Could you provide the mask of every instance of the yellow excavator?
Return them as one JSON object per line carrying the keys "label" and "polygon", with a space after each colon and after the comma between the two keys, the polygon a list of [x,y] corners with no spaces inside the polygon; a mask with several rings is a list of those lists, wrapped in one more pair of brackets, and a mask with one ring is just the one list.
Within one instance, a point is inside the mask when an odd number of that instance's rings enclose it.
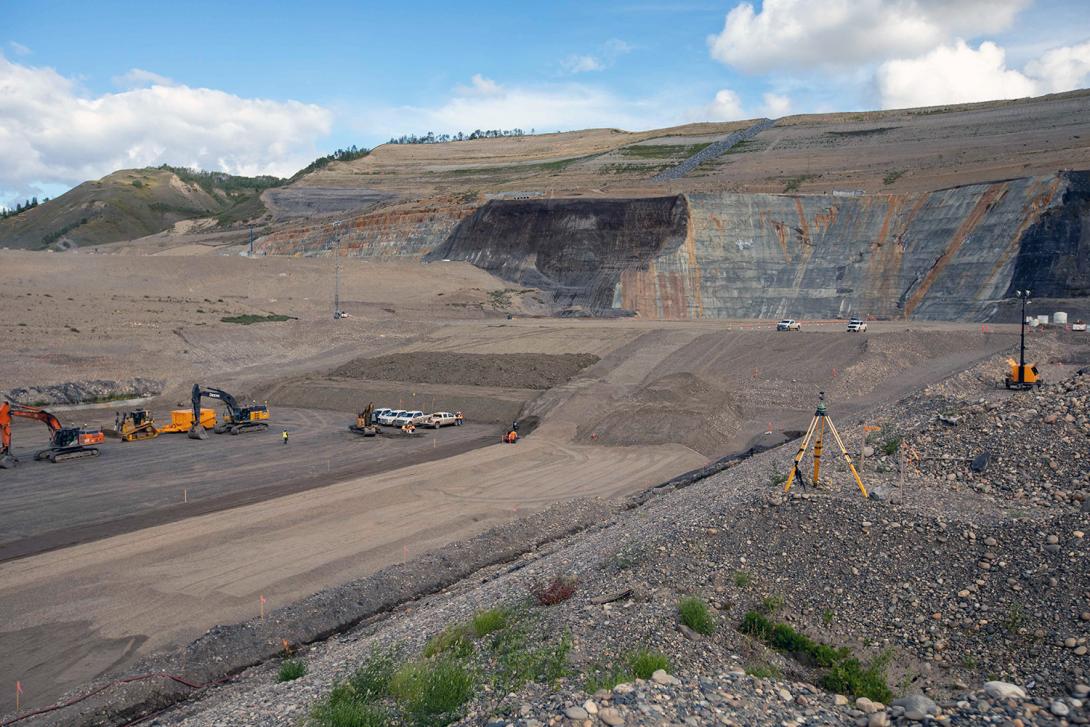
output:
{"label": "yellow excavator", "polygon": [[378,429],[373,420],[374,405],[372,401],[364,410],[357,415],[355,423],[349,426],[349,430],[365,437],[372,437],[378,435]]}

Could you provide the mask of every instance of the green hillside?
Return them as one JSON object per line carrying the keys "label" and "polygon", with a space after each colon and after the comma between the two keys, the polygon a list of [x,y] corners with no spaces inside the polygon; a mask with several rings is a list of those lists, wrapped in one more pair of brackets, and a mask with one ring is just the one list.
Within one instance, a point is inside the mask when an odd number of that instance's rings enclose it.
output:
{"label": "green hillside", "polygon": [[211,218],[209,225],[222,229],[262,217],[266,211],[259,194],[267,188],[281,185],[286,181],[275,177],[243,177],[214,172],[203,172],[165,167],[117,171],[99,180],[83,183],[61,196],[16,215],[0,221],[0,247],[31,249],[85,247],[132,239],[169,229],[181,220]]}

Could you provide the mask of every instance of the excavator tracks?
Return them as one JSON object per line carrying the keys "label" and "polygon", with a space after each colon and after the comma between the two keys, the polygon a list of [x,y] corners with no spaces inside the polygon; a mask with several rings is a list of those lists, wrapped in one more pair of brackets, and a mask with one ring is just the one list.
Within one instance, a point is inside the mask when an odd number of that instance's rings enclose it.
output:
{"label": "excavator tracks", "polygon": [[268,423],[255,421],[253,422],[246,422],[239,424],[229,424],[217,426],[214,430],[217,434],[229,433],[233,435],[237,435],[243,433],[263,431],[267,430],[269,427]]}
{"label": "excavator tracks", "polygon": [[100,456],[99,448],[89,447],[76,448],[60,450],[54,450],[50,449],[38,451],[35,455],[35,460],[40,461],[44,459],[54,463],[73,460],[82,458],[95,457]]}

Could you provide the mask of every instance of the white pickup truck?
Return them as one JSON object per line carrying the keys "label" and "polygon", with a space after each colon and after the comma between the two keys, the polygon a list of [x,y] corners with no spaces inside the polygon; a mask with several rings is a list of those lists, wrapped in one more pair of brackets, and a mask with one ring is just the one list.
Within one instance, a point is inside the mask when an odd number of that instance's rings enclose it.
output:
{"label": "white pickup truck", "polygon": [[421,424],[426,418],[423,412],[418,410],[411,411],[403,411],[393,418],[391,423],[393,426],[400,427],[410,424],[417,425]]}
{"label": "white pickup truck", "polygon": [[444,426],[454,426],[458,424],[458,419],[453,412],[436,412],[429,415],[424,422],[422,426],[428,426],[437,429]]}

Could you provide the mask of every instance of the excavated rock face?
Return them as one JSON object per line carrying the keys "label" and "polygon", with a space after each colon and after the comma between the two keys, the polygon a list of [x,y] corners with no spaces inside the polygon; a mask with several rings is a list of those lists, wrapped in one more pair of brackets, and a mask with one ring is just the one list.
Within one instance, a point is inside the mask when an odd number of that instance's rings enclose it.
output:
{"label": "excavated rock face", "polygon": [[1042,214],[1037,224],[1027,229],[1020,242],[1009,291],[1030,289],[1035,296],[1054,298],[1090,296],[1090,172],[1072,172],[1062,175],[1061,200]]}
{"label": "excavated rock face", "polygon": [[458,225],[447,241],[425,259],[464,259],[503,278],[552,292],[556,303],[563,306],[582,306],[597,310],[614,308],[615,289],[623,275],[645,273],[656,258],[670,254],[682,244],[687,234],[688,208],[683,196],[629,199],[491,200]]}
{"label": "excavated rock face", "polygon": [[464,220],[430,257],[466,260],[508,280],[552,291],[559,304],[584,306],[600,312],[624,308],[652,318],[826,318],[856,315],[892,318],[987,320],[1016,287],[1030,287],[1035,295],[1060,298],[1090,295],[1090,172],[1071,172],[1049,177],[1016,179],[916,194],[851,196],[703,193],[680,197],[633,199],[492,201]]}

